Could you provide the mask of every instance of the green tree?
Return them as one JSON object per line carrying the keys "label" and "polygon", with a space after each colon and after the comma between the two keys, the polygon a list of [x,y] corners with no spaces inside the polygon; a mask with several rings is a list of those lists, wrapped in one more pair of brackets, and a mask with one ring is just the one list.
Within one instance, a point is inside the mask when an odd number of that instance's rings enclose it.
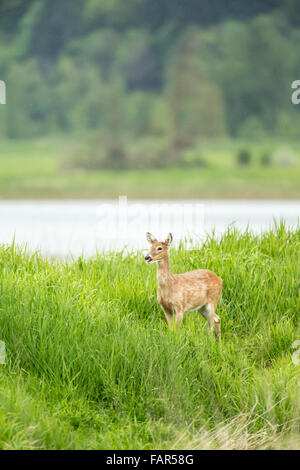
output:
{"label": "green tree", "polygon": [[217,137],[225,135],[225,128],[223,102],[222,93],[212,76],[206,63],[203,62],[199,56],[198,49],[197,32],[193,30],[189,30],[180,38],[178,47],[175,52],[168,71],[168,93],[173,122],[173,139],[175,147],[179,149],[183,147],[192,145],[199,137]]}
{"label": "green tree", "polygon": [[40,73],[37,63],[33,60],[21,64],[19,63],[12,63],[7,74],[7,107],[6,116],[7,120],[6,127],[8,137],[15,138],[26,137],[32,135],[38,135],[45,132],[47,125],[49,104],[51,101],[51,94]]}

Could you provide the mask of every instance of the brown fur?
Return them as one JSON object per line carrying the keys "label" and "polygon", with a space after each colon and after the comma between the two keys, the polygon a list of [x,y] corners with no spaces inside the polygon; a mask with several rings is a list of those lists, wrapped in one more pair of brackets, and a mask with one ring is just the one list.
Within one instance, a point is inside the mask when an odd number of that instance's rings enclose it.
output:
{"label": "brown fur", "polygon": [[222,279],[210,270],[202,269],[191,271],[181,274],[171,274],[169,266],[169,257],[168,248],[172,241],[172,236],[170,233],[164,242],[159,242],[147,231],[147,239],[151,246],[149,253],[145,258],[148,264],[157,262],[157,279],[158,283],[157,296],[158,301],[164,311],[167,322],[170,327],[173,327],[173,313],[175,316],[175,325],[181,325],[185,312],[197,310],[206,318],[209,326],[209,331],[214,331],[217,342],[219,339],[221,331],[220,318],[215,312],[222,290]]}

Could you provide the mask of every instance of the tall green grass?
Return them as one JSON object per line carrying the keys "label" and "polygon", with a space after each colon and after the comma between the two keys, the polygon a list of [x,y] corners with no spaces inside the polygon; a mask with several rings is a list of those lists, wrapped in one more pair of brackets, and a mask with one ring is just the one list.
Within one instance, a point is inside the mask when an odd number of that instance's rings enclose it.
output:
{"label": "tall green grass", "polygon": [[229,230],[220,240],[211,235],[198,250],[188,251],[183,244],[171,251],[171,267],[174,273],[199,268],[210,268],[223,278],[223,293],[218,312],[222,320],[222,341],[218,344],[208,335],[204,319],[195,313],[187,314],[182,328],[174,333],[168,330],[156,299],[156,267],[144,264],[142,253],[114,253],[102,254],[90,259],[81,258],[67,262],[45,259],[37,253],[31,254],[15,246],[2,246],[0,250],[0,339],[5,342],[7,351],[6,365],[0,365],[0,449],[74,449],[243,448],[300,448],[300,365],[293,364],[291,344],[300,337],[299,319],[300,229],[291,231],[282,224],[261,236]]}

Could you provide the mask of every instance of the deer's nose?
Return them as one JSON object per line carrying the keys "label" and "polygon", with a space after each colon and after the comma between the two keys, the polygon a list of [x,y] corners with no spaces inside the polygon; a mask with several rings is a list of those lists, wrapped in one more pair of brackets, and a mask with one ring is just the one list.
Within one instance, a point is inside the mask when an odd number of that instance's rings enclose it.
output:
{"label": "deer's nose", "polygon": [[145,258],[146,262],[147,261],[151,259],[149,255],[146,255]]}

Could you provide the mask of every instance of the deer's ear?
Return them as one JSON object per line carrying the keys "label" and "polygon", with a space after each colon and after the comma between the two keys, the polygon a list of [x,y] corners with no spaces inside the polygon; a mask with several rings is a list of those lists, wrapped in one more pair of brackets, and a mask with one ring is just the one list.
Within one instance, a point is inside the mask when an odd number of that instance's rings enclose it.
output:
{"label": "deer's ear", "polygon": [[169,233],[165,241],[165,244],[168,246],[172,243],[173,237],[171,233]]}
{"label": "deer's ear", "polygon": [[146,233],[146,238],[149,243],[152,244],[158,240],[149,232]]}

